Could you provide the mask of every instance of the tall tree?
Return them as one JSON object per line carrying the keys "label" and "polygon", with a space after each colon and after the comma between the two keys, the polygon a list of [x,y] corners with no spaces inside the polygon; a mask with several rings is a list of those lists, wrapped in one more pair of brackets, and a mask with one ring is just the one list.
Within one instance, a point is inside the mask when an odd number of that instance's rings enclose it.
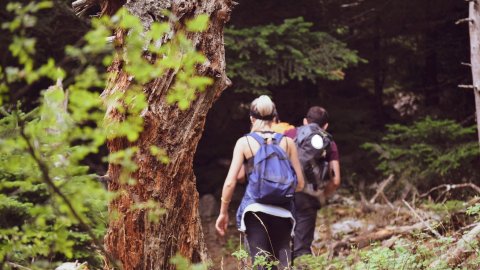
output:
{"label": "tall tree", "polygon": [[[179,1],[164,0],[160,1],[143,0],[135,1],[127,0],[124,6],[128,11],[138,17],[146,31],[156,21],[168,20],[172,30],[164,36],[169,37],[180,31],[189,32],[186,36],[198,50],[206,56],[207,60],[205,64],[197,66],[197,74],[213,78],[215,82],[204,91],[198,94],[187,110],[168,102],[167,94],[178,78],[178,70],[171,69],[160,77],[144,85],[143,90],[148,101],[148,108],[142,113],[144,121],[144,128],[137,142],[130,142],[125,138],[115,139],[108,142],[108,148],[112,153],[130,147],[137,147],[138,151],[135,157],[138,168],[132,175],[137,182],[134,186],[120,181],[121,167],[111,163],[108,170],[109,180],[108,188],[112,191],[124,191],[110,203],[109,211],[119,213],[119,218],[111,220],[105,240],[106,249],[120,261],[125,269],[175,269],[169,260],[178,253],[194,262],[205,261],[207,258],[198,210],[198,197],[192,165],[194,153],[203,130],[207,112],[220,94],[230,83],[225,73],[225,65],[223,39],[224,24],[228,20],[233,4],[231,0]],[[111,78],[103,94],[109,96],[131,90],[132,78],[123,68],[123,62],[118,58],[110,68]],[[145,202],[154,199],[166,212],[157,223],[149,222],[147,211],[140,209],[132,209],[132,204]],[[206,31],[199,33],[185,31],[185,21],[200,14],[207,14],[210,19],[209,25]],[[149,152],[152,144],[165,150],[170,160],[166,166]],[[109,108],[107,117],[114,121],[121,121],[124,115],[113,108]],[[103,1],[103,9],[107,13],[114,12],[117,1]],[[118,30],[115,39],[120,46],[127,33]],[[165,16],[165,10],[169,11],[169,16]]]}
{"label": "tall tree", "polygon": [[472,78],[473,80],[473,90],[475,98],[476,115],[477,123],[477,130],[479,138],[479,144],[480,142],[480,0],[476,0],[474,1],[470,1],[469,6],[470,37],[471,53]]}

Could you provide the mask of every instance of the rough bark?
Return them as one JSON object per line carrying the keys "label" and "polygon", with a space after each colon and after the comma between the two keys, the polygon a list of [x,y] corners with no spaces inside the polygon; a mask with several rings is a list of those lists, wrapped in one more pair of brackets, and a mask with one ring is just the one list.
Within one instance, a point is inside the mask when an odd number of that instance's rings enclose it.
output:
{"label": "rough bark", "polygon": [[378,13],[375,20],[375,35],[373,41],[374,57],[372,63],[374,67],[374,93],[376,110],[378,122],[377,123],[382,126],[385,119],[383,105],[383,95],[386,73],[384,63],[384,55],[382,43],[382,36],[381,21],[380,16]]}
{"label": "rough bark", "polygon": [[425,35],[425,59],[424,82],[425,106],[430,107],[437,107],[439,103],[440,99],[440,90],[438,80],[438,71],[437,69],[438,65],[437,46],[438,35],[435,29],[428,31]]}
{"label": "rough bark", "polygon": [[470,35],[471,57],[472,74],[473,84],[473,88],[475,99],[477,126],[478,137],[480,142],[480,0],[469,1],[469,15]]}
{"label": "rough bark", "polygon": [[[424,91],[424,105],[430,109],[435,109],[438,107],[440,100],[440,90],[438,78],[438,58],[437,49],[439,45],[439,32],[434,24],[426,29],[425,28],[424,37],[424,72],[423,77]],[[424,6],[424,20],[430,22],[435,20],[435,10],[431,7],[435,6],[435,0],[427,0]]]}
{"label": "rough bark", "polygon": [[[117,211],[121,217],[111,221],[105,239],[105,244],[108,251],[122,263],[124,269],[174,269],[169,261],[177,252],[194,262],[207,261],[205,245],[198,210],[198,197],[192,165],[195,151],[203,130],[207,112],[220,94],[230,83],[225,73],[225,65],[223,39],[224,24],[228,19],[232,4],[231,0],[165,0],[161,1],[145,0],[131,1],[125,3],[126,8],[141,19],[146,30],[152,22],[163,18],[162,9],[167,9],[182,22],[199,14],[210,14],[210,21],[208,30],[202,33],[192,33],[188,35],[196,48],[202,52],[209,59],[207,63],[198,67],[198,74],[214,78],[214,84],[198,95],[188,110],[182,111],[177,106],[167,104],[166,95],[173,83],[176,75],[174,71],[170,71],[144,86],[144,90],[148,100],[148,109],[144,114],[144,129],[139,139],[132,144],[126,139],[115,139],[108,142],[108,147],[111,152],[133,146],[139,147],[139,151],[135,158],[139,168],[133,176],[139,182],[132,186],[119,182],[120,167],[110,164],[108,172],[110,179],[108,187],[111,191],[124,190],[119,197],[110,203],[109,212]],[[119,91],[129,91],[129,75],[122,71],[121,60],[110,66],[112,77],[103,95],[109,95]],[[152,199],[159,203],[166,211],[158,223],[149,222],[146,210],[131,210],[132,204],[147,201]],[[162,165],[149,151],[151,144],[165,149],[170,159],[170,164]],[[113,110],[109,110],[108,117],[114,120],[120,120],[122,116]],[[113,1],[104,1],[104,8],[114,6]],[[124,33],[118,32],[115,38],[122,40]],[[179,30],[182,24],[175,24],[175,30]]]}

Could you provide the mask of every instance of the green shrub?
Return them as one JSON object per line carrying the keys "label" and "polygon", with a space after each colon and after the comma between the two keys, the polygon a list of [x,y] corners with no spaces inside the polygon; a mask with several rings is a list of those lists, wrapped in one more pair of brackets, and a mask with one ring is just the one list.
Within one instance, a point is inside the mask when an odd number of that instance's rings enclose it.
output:
{"label": "green shrub", "polygon": [[379,164],[376,168],[386,175],[393,174],[399,179],[408,181],[420,188],[426,188],[445,183],[466,182],[476,180],[480,175],[477,167],[480,156],[475,127],[464,127],[451,120],[435,120],[428,117],[408,125],[395,124],[387,126],[387,130],[380,142],[374,142],[363,144],[364,148],[378,155]]}

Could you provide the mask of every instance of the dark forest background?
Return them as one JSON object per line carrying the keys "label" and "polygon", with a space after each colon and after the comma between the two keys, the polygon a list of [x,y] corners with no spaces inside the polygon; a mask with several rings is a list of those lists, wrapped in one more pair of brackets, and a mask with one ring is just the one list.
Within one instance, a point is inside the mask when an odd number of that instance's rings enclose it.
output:
{"label": "dark forest background", "polygon": [[[457,22],[468,16],[468,6],[462,1],[440,0],[305,0],[301,1],[279,0],[239,0],[225,31],[227,69],[233,85],[222,94],[209,113],[202,139],[196,153],[194,166],[199,194],[219,195],[228,167],[235,141],[249,130],[248,107],[251,101],[260,94],[270,94],[276,104],[281,120],[299,126],[309,106],[320,105],[327,109],[330,116],[329,130],[338,144],[341,158],[342,187],[351,190],[382,179],[392,172],[391,168],[378,168],[382,158],[370,148],[364,147],[365,143],[380,143],[388,133],[388,124],[410,125],[427,117],[438,120],[452,120],[458,127],[450,126],[450,132],[461,127],[472,127],[475,123],[473,91],[458,86],[471,84],[468,24]],[[64,49],[66,45],[81,45],[83,36],[91,27],[89,20],[100,12],[99,7],[94,5],[84,10],[80,17],[75,16],[71,8],[71,1],[57,1],[53,9],[39,12],[42,18],[36,27],[29,30],[29,35],[37,38],[37,61],[42,64],[51,56],[66,70],[74,71],[78,68],[76,60],[65,56]],[[19,90],[10,92],[10,104],[20,100],[27,111],[37,105],[41,90],[53,83],[45,77],[28,86],[18,85]],[[442,153],[461,163],[464,156],[451,157],[451,149],[455,149],[458,138],[446,135],[440,138],[453,141],[446,146],[436,139],[429,141],[430,145]],[[108,165],[100,159],[108,153],[105,146],[98,156],[90,156],[85,162],[93,172],[103,176]],[[469,181],[474,178],[466,172],[453,178],[431,176],[429,186],[447,181]],[[9,31],[2,30],[0,48],[1,52],[7,52],[11,37]],[[2,53],[0,59],[3,67],[15,61],[10,53]],[[13,16],[6,10],[3,2],[0,14],[2,21],[9,21]],[[411,136],[411,141],[401,142],[396,146],[405,150],[420,137]],[[102,68],[100,59],[88,59],[89,63]],[[464,141],[476,141],[475,133],[460,139]],[[469,165],[478,166],[478,161],[469,157]],[[422,170],[429,169],[427,164],[417,169]],[[429,128],[419,132],[429,133]]]}
{"label": "dark forest background", "polygon": [[[337,0],[293,1],[244,0],[235,8],[230,23],[236,28],[249,28],[274,24],[281,25],[285,19],[303,17],[304,21],[313,23],[311,30],[328,33],[357,53],[360,61],[343,70],[346,76],[341,80],[331,80],[320,77],[309,80],[290,79],[282,85],[269,85],[265,87],[273,97],[282,120],[298,126],[310,106],[319,105],[327,109],[330,116],[330,130],[339,146],[341,158],[342,186],[348,189],[381,179],[382,175],[375,169],[378,163],[377,158],[361,146],[367,142],[378,142],[385,133],[385,125],[395,123],[408,124],[428,116],[437,119],[451,119],[466,127],[475,124],[473,93],[457,86],[470,84],[471,76],[469,66],[469,40],[467,24],[455,24],[459,20],[469,16],[465,2],[445,0],[425,0],[419,1],[391,0],[341,1]],[[248,105],[256,97],[256,93],[239,93],[237,80],[234,76],[232,87],[223,93],[209,113],[205,131],[197,152],[194,168],[197,176],[198,189],[201,194],[212,193],[218,195],[228,168],[228,164],[235,141],[249,130]],[[230,49],[227,43],[227,62],[236,62],[239,53]],[[259,59],[250,59],[253,63]]]}
{"label": "dark forest background", "polygon": [[[470,89],[462,89],[457,86],[471,84],[468,28],[466,24],[456,24],[458,20],[468,17],[468,6],[462,1],[440,0],[386,0],[310,0],[306,1],[272,0],[240,0],[233,13],[225,34],[227,66],[233,85],[222,94],[209,113],[204,133],[196,154],[194,167],[200,194],[219,194],[226,173],[235,141],[249,130],[248,104],[260,94],[267,93],[273,97],[282,120],[298,126],[310,106],[319,105],[327,109],[330,116],[330,129],[339,147],[341,157],[342,185],[350,189],[360,184],[379,180],[384,176],[376,169],[379,158],[361,146],[368,142],[379,142],[386,133],[386,125],[396,123],[408,125],[427,116],[437,119],[450,119],[464,127],[475,125],[473,94]],[[37,38],[37,61],[42,63],[51,55],[67,70],[75,70],[77,62],[64,56],[65,45],[81,44],[81,38],[90,28],[88,18],[99,12],[97,5],[85,10],[82,18],[75,17],[71,9],[71,1],[57,2],[54,9],[43,12],[42,20],[29,34]],[[40,91],[52,83],[47,79],[42,79],[27,87],[19,86],[20,91],[11,92],[11,104],[20,99],[27,110],[36,106]],[[95,172],[103,176],[107,165],[98,157],[92,156],[86,162]],[[8,52],[9,31],[2,31],[0,51]],[[10,54],[3,53],[0,60],[5,66],[14,60]],[[2,8],[1,16],[6,22],[12,16]],[[100,60],[88,59],[93,64],[101,66]],[[277,66],[280,71],[271,73]],[[98,156],[105,155],[105,149]]]}

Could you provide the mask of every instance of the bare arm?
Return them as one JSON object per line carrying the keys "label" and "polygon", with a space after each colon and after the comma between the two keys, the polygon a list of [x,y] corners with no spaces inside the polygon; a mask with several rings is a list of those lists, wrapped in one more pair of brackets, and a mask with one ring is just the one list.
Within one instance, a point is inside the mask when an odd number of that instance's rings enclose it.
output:
{"label": "bare arm", "polygon": [[245,167],[242,163],[242,165],[239,172],[237,176],[237,179],[238,183],[245,183],[246,177]]}
{"label": "bare arm", "polygon": [[295,191],[298,192],[303,190],[304,186],[304,180],[303,171],[299,160],[296,146],[291,138],[286,137],[286,142],[288,146],[288,152],[290,160],[297,176],[298,183],[297,187]]}
{"label": "bare arm", "polygon": [[329,170],[330,180],[326,187],[325,188],[325,194],[327,197],[332,195],[340,185],[341,181],[340,170],[340,165],[338,160],[333,160],[329,162]]}
{"label": "bare arm", "polygon": [[222,193],[220,213],[215,226],[218,233],[223,236],[224,235],[228,225],[228,207],[232,197],[236,184],[238,176],[242,166],[244,160],[243,149],[243,143],[242,138],[237,141],[234,149],[232,161],[223,187]]}

